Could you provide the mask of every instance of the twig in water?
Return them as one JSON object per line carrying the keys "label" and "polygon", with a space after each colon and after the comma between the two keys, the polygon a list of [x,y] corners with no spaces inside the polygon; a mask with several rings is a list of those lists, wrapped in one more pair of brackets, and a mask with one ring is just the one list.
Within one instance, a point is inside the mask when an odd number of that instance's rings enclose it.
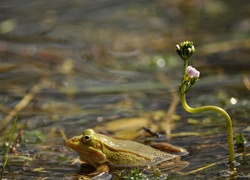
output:
{"label": "twig in water", "polygon": [[34,85],[33,87],[28,94],[26,94],[23,98],[8,114],[5,118],[1,121],[0,132],[4,130],[9,124],[12,118],[17,115],[17,113],[27,106],[32,99],[34,98],[35,94],[37,94],[41,89],[41,88],[45,87],[46,83],[46,81],[45,80],[41,80],[38,84]]}

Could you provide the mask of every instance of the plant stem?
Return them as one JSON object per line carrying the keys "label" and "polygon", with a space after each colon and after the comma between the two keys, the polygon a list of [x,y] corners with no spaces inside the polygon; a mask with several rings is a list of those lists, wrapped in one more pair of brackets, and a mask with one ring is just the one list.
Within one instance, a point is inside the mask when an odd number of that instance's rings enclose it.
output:
{"label": "plant stem", "polygon": [[234,150],[233,137],[232,122],[230,117],[227,112],[223,109],[215,106],[205,106],[193,108],[188,105],[186,101],[186,94],[184,93],[181,94],[181,99],[182,105],[185,110],[190,113],[199,113],[207,111],[212,111],[216,112],[220,114],[225,118],[227,125],[227,132],[228,146],[229,156],[229,160],[230,168],[234,163]]}
{"label": "plant stem", "polygon": [[[184,82],[185,74],[186,70],[188,66],[188,59],[186,60],[184,60],[183,72],[182,83]],[[185,92],[185,91],[184,90],[184,92]]]}
{"label": "plant stem", "polygon": [[207,111],[212,111],[216,112],[220,114],[225,118],[227,125],[227,136],[228,142],[229,160],[230,170],[235,170],[234,151],[233,137],[232,122],[230,117],[227,112],[223,109],[219,107],[215,106],[209,106],[211,105],[199,107],[193,108],[188,105],[186,101],[186,85],[184,82],[185,72],[187,68],[188,64],[188,59],[186,59],[185,61],[184,59],[184,64],[183,73],[181,91],[181,99],[182,105],[185,110],[190,113],[199,113]]}

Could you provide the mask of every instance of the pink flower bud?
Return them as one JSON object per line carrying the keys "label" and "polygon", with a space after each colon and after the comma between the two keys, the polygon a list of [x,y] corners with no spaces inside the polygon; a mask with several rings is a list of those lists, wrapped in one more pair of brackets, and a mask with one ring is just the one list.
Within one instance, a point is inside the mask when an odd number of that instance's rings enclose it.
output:
{"label": "pink flower bud", "polygon": [[200,72],[196,70],[196,69],[191,66],[188,66],[186,70],[186,75],[192,78],[194,77],[199,78],[200,74]]}

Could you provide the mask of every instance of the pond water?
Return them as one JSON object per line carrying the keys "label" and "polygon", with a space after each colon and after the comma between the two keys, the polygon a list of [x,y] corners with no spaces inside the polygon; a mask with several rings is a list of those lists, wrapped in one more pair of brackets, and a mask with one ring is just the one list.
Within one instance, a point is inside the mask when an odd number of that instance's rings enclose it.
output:
{"label": "pond water", "polygon": [[[125,139],[143,139],[144,133],[143,126],[155,132],[168,133],[167,142],[187,149],[190,154],[181,158],[191,163],[181,173],[188,173],[214,163],[219,163],[211,167],[185,176],[186,179],[216,179],[221,177],[218,172],[227,168],[222,162],[227,159],[226,123],[222,117],[214,113],[190,114],[183,109],[176,95],[181,78],[183,62],[175,52],[175,45],[185,40],[193,40],[196,50],[189,63],[201,72],[200,79],[187,95],[188,103],[194,107],[208,104],[217,105],[227,110],[233,120],[234,136],[242,131],[248,141],[250,137],[250,123],[249,119],[250,105],[250,50],[250,3],[246,0],[240,2],[235,0],[196,0],[190,1],[178,0],[159,1],[141,0],[115,1],[109,0],[99,1],[61,0],[61,2],[44,0],[29,1],[25,0],[13,1],[1,0],[0,5],[0,108],[1,125],[0,129],[1,155],[0,165],[3,167],[6,149],[10,138],[14,128],[13,140],[21,133],[22,141],[15,146],[14,153],[10,153],[8,162],[2,175],[2,179],[70,179],[79,171],[79,167],[70,163],[76,154],[64,145],[66,139],[79,134],[86,128],[93,128],[101,132],[107,132]],[[249,147],[246,147],[244,157],[241,152],[237,160],[242,163],[238,168],[240,177],[249,177]],[[165,122],[169,116],[169,111],[172,122]]]}

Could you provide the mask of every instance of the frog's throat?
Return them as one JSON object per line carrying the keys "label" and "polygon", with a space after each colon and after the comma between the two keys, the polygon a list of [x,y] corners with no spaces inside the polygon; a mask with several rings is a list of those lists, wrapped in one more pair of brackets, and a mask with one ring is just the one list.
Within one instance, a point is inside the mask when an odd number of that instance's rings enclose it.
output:
{"label": "frog's throat", "polygon": [[107,162],[107,160],[106,156],[101,150],[95,149],[91,147],[88,148],[84,150],[79,150],[77,151],[79,155],[80,159],[80,160],[85,161],[91,164],[92,166],[97,167]]}

